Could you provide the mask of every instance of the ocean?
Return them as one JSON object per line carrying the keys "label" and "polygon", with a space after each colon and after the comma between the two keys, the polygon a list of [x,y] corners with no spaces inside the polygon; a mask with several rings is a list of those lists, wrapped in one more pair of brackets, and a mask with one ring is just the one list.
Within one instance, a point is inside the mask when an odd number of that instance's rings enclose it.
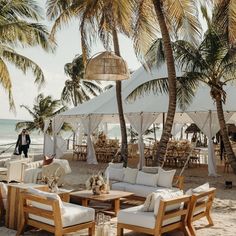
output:
{"label": "ocean", "polygon": [[[16,125],[20,120],[0,119],[0,152],[5,151],[0,157],[3,156],[11,154],[14,152],[15,145],[12,145],[16,143],[18,135],[21,131],[22,130],[16,131],[15,129]],[[31,142],[30,148],[29,152],[33,153],[35,152],[37,153],[42,152],[43,146],[43,135],[42,133],[34,132],[30,132]]]}

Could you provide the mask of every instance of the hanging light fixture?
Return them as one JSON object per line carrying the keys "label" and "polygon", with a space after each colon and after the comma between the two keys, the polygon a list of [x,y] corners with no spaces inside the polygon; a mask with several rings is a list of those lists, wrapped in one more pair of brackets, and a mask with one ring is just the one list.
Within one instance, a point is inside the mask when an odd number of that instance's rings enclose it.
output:
{"label": "hanging light fixture", "polygon": [[130,74],[128,69],[127,64],[124,59],[116,55],[112,52],[108,51],[105,51],[96,56],[91,58],[88,62],[86,66],[85,72],[84,79],[89,80],[106,80],[111,81],[124,80],[129,78]]}

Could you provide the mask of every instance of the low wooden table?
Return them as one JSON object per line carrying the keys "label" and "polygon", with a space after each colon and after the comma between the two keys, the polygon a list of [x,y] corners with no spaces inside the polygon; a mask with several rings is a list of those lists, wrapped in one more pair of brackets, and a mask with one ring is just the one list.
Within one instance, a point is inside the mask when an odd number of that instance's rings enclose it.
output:
{"label": "low wooden table", "polygon": [[30,187],[39,189],[43,191],[48,191],[48,186],[46,185],[27,183],[29,184],[16,183],[18,184],[8,184],[7,206],[6,213],[6,217],[5,224],[7,228],[13,229],[17,230],[19,226],[20,222],[21,214],[21,207],[19,203],[20,203],[20,193],[21,191],[25,191]]}
{"label": "low wooden table", "polygon": [[70,193],[70,196],[74,198],[74,199],[81,200],[83,206],[88,206],[89,201],[91,200],[99,202],[103,202],[112,201],[110,202],[114,203],[114,208],[112,209],[114,212],[116,217],[120,209],[120,199],[123,198],[133,195],[133,193],[129,192],[120,191],[112,190],[107,194],[95,195],[92,193],[92,190],[82,190],[84,191],[79,191]]}

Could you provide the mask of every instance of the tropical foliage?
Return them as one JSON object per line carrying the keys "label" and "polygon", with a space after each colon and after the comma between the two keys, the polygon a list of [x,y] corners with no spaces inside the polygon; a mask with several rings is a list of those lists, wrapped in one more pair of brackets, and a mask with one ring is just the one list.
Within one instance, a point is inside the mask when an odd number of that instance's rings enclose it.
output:
{"label": "tropical foliage", "polygon": [[[28,121],[18,122],[16,125],[16,130],[18,130],[24,127],[25,128],[30,131],[34,131],[35,130],[39,132],[43,132],[44,130],[45,119],[49,119],[59,113],[66,110],[68,108],[65,106],[63,106],[60,100],[53,100],[51,96],[46,96],[46,98],[43,94],[39,94],[35,100],[35,102],[32,109],[31,110],[28,106],[22,105],[20,106],[25,109],[26,109],[33,119],[33,121]],[[49,128],[49,132],[51,130],[50,126]]]}
{"label": "tropical foliage", "polygon": [[52,44],[49,44],[48,39],[49,34],[45,27],[37,22],[42,18],[42,10],[35,1],[31,0],[1,0],[0,3],[0,83],[7,92],[8,92],[10,107],[14,109],[14,103],[12,93],[12,84],[9,70],[8,63],[12,64],[19,69],[25,73],[30,70],[34,73],[36,83],[41,84],[44,82],[44,76],[42,71],[38,65],[30,59],[18,53],[15,49],[16,48],[40,46],[46,51],[52,50]]}
{"label": "tropical foliage", "polygon": [[73,61],[71,63],[67,63],[64,68],[65,72],[70,78],[71,79],[66,80],[65,83],[61,96],[62,100],[69,103],[72,102],[74,106],[76,106],[91,98],[93,96],[97,96],[102,90],[98,83],[92,81],[84,80],[83,81],[84,73],[84,67],[82,55],[80,55],[75,57]]}

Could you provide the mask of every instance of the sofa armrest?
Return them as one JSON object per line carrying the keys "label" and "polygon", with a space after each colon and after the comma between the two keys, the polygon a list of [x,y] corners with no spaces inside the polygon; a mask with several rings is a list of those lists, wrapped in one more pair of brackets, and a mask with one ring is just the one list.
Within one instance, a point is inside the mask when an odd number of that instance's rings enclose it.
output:
{"label": "sofa armrest", "polygon": [[184,176],[174,176],[173,181],[173,187],[176,187],[182,190],[184,189]]}

